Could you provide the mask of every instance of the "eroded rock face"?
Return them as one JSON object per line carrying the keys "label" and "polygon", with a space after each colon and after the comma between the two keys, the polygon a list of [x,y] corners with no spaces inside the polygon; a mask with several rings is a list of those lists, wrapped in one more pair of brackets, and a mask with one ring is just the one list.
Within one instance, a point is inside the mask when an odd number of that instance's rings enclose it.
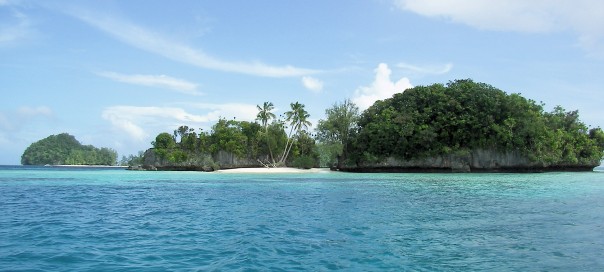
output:
{"label": "eroded rock face", "polygon": [[153,149],[148,149],[144,155],[143,165],[129,168],[132,170],[147,170],[186,171],[202,171],[209,172],[221,169],[241,168],[258,167],[262,167],[261,163],[256,159],[242,158],[238,157],[231,153],[223,151],[220,151],[216,154],[212,156],[206,154],[193,157],[190,156],[186,161],[177,163],[161,158],[155,153]]}
{"label": "eroded rock face", "polygon": [[231,153],[224,151],[220,151],[213,156],[213,160],[219,165],[221,169],[242,168],[258,167],[262,167],[262,166],[257,159],[242,158],[238,157]]}
{"label": "eroded rock face", "polygon": [[361,163],[357,165],[340,167],[339,170],[355,172],[529,172],[552,171],[592,171],[598,164],[590,165],[545,165],[541,163],[532,162],[518,151],[503,152],[492,150],[484,150],[480,149],[464,154],[452,154],[432,157],[414,160],[402,160],[391,157],[376,163]]}
{"label": "eroded rock face", "polygon": [[149,149],[145,151],[143,158],[143,166],[148,166],[146,167],[152,166],[156,167],[157,166],[161,166],[162,164],[162,162],[158,156],[156,156],[155,152],[151,149]]}

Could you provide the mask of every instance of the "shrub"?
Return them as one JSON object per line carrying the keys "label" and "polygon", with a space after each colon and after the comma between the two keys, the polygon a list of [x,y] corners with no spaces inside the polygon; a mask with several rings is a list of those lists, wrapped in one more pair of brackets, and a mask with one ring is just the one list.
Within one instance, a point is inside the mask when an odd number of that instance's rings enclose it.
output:
{"label": "shrub", "polygon": [[294,161],[292,163],[293,166],[297,168],[305,169],[309,169],[315,166],[315,160],[313,157],[309,156],[301,156],[294,159]]}

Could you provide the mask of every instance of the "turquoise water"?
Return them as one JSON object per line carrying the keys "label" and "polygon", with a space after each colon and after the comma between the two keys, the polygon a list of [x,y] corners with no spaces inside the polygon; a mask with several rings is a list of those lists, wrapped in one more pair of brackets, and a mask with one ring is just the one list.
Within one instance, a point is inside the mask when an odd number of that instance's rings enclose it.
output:
{"label": "turquoise water", "polygon": [[356,174],[332,172],[309,174],[240,174],[185,172],[135,172],[111,169],[84,169],[0,167],[0,271],[213,271],[290,271],[294,270],[397,271],[487,270],[544,271],[602,271],[604,267],[604,172],[581,173],[511,174]]}

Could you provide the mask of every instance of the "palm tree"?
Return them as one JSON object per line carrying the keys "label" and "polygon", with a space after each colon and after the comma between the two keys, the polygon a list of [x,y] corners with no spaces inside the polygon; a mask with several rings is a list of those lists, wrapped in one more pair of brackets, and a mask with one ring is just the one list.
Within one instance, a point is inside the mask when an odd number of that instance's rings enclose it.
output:
{"label": "palm tree", "polygon": [[258,106],[257,104],[257,108],[259,111],[257,115],[256,120],[262,121],[261,122],[265,129],[265,132],[267,140],[267,144],[272,163],[275,164],[275,163],[270,143],[268,131],[268,124],[269,120],[274,119],[276,118],[275,114],[272,113],[272,110],[274,110],[274,106],[272,102],[264,102],[262,107]]}
{"label": "palm tree", "polygon": [[281,158],[280,162],[284,164],[287,159],[288,155],[294,143],[292,135],[295,130],[297,136],[302,131],[308,128],[312,123],[307,120],[310,116],[306,110],[304,109],[304,105],[298,102],[290,104],[292,110],[285,112],[286,118],[286,122],[290,122],[290,131],[284,152]]}

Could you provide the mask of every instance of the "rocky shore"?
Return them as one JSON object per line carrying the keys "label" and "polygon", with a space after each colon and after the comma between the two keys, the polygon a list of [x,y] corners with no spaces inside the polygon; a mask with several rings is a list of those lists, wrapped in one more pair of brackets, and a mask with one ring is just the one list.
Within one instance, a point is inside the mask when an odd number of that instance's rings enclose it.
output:
{"label": "rocky shore", "polygon": [[[576,172],[591,171],[601,163],[597,162],[590,164],[546,164],[533,162],[518,151],[503,152],[492,150],[484,150],[480,149],[469,152],[436,156],[422,159],[410,160],[401,160],[393,157],[389,157],[377,162],[368,162],[353,164],[342,164],[330,170],[365,173],[393,172],[408,173],[476,173],[505,172],[518,173],[551,172],[561,171]],[[220,152],[207,160],[192,160],[181,163],[171,163],[156,156],[151,148],[145,153],[144,165],[129,167],[128,170],[165,171],[201,171],[208,172],[228,170],[238,170],[242,172],[274,172],[283,171],[278,169],[296,169],[294,168],[267,168],[257,159],[242,159],[226,152]],[[313,171],[300,170],[306,173]]]}
{"label": "rocky shore", "polygon": [[444,173],[459,172],[463,173],[474,172],[541,172],[564,171],[591,171],[601,163],[595,162],[588,164],[566,164],[562,165],[537,163],[533,162],[517,151],[507,152],[502,152],[491,150],[476,150],[465,153],[436,156],[422,159],[412,160],[402,160],[391,157],[385,159],[377,162],[365,163],[360,163],[353,165],[340,165],[336,170],[351,172],[416,172],[420,173],[427,172],[437,172]]}

